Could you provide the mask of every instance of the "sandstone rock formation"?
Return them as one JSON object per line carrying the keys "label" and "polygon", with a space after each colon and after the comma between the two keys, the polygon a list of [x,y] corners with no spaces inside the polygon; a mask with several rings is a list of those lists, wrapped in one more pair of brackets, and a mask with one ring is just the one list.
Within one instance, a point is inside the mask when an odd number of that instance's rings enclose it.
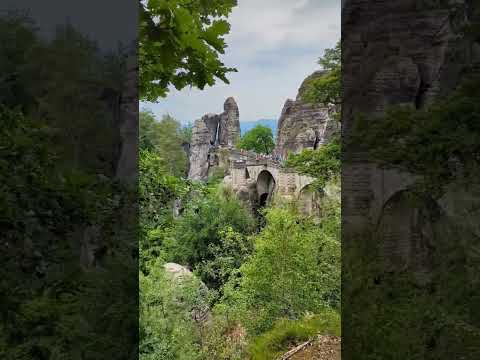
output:
{"label": "sandstone rock formation", "polygon": [[[208,305],[208,289],[204,283],[195,278],[195,275],[187,268],[181,265],[174,263],[166,263],[163,267],[167,274],[169,274],[174,286],[181,288],[186,286],[187,288],[195,285],[197,287],[186,291],[196,291],[197,295],[196,302],[193,307],[189,309],[192,315],[192,319],[199,323],[204,323],[208,321],[211,315],[209,306]],[[183,296],[180,296],[176,299],[179,306],[185,306]]]}
{"label": "sandstone rock formation", "polygon": [[229,97],[226,101],[224,105],[224,113],[221,114],[219,118],[220,123],[218,127],[218,141],[219,145],[224,146],[234,146],[240,137],[240,131],[239,110],[237,105],[233,97]]}
{"label": "sandstone rock formation", "polygon": [[304,149],[309,148],[315,149],[319,146],[329,141],[333,134],[339,130],[338,122],[333,117],[333,108],[329,108],[318,104],[309,104],[302,100],[302,96],[305,90],[308,81],[322,75],[323,71],[317,71],[304,80],[299,89],[296,100],[288,99],[285,103],[278,124],[276,147],[276,153],[285,157],[290,152],[298,152]]}
{"label": "sandstone rock formation", "polygon": [[175,263],[165,263],[164,266],[165,271],[173,276],[174,279],[180,279],[185,277],[189,278],[193,276],[192,272],[190,270],[183,266]]}
{"label": "sandstone rock formation", "polygon": [[[207,114],[195,122],[192,132],[192,139],[190,147],[189,179],[205,181],[211,175],[219,175],[224,176],[224,184],[232,188],[240,200],[249,204],[252,209],[256,209],[270,203],[275,195],[282,198],[291,200],[299,198],[304,205],[306,214],[313,215],[319,212],[318,208],[320,195],[308,190],[308,186],[314,179],[296,173],[290,169],[283,170],[275,157],[264,158],[252,153],[235,150],[234,146],[240,137],[240,127],[238,107],[234,99],[230,97],[225,101],[223,114]],[[308,147],[314,149],[329,141],[334,133],[339,131],[339,125],[333,116],[334,109],[314,104],[309,104],[302,100],[307,84],[311,80],[325,73],[319,70],[306,78],[300,86],[296,100],[287,100],[279,121],[277,139],[277,154],[286,156],[288,152],[297,152]],[[217,174],[217,170],[223,173]]]}
{"label": "sandstone rock formation", "polygon": [[216,134],[216,128],[214,133],[207,125],[212,118],[208,115],[207,115],[195,121],[192,131],[192,136],[190,149],[189,168],[189,178],[195,180],[204,180],[208,177],[210,151],[214,145]]}
{"label": "sandstone rock formation", "polygon": [[189,166],[189,178],[195,180],[206,180],[212,167],[218,164],[218,158],[216,158],[214,152],[219,148],[229,148],[234,146],[240,137],[240,133],[239,110],[234,98],[230,97],[225,101],[224,108],[224,112],[220,114],[208,114],[195,121],[192,131],[192,137],[190,149]]}

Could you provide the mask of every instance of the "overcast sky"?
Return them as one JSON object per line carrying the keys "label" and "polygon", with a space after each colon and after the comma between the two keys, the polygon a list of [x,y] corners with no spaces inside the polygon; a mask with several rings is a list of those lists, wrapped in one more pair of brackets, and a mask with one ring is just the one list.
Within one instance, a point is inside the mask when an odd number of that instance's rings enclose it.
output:
{"label": "overcast sky", "polygon": [[168,113],[182,122],[193,121],[206,113],[219,113],[223,111],[223,103],[227,97],[234,96],[239,106],[241,121],[251,121],[263,118],[278,119],[286,98],[295,98],[299,86],[304,78],[320,67],[316,63],[319,56],[323,54],[324,49],[333,47],[340,37],[340,14],[341,0],[238,0],[239,4],[233,11],[229,19],[232,29],[226,39],[228,47],[222,61],[229,67],[237,67],[238,73],[229,74],[230,86],[219,82],[214,86],[201,91],[187,88],[181,91],[172,90],[166,99],[160,99],[158,103],[142,103],[141,108],[149,108],[158,116]]}

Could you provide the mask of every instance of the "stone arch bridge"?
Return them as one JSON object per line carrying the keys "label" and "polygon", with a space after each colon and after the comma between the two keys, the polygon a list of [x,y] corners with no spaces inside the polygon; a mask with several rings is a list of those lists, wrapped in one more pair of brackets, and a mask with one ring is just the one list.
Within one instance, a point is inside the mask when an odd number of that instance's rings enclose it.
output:
{"label": "stone arch bridge", "polygon": [[260,207],[264,206],[274,198],[282,198],[287,200],[306,199],[311,197],[311,185],[315,179],[311,177],[299,174],[293,170],[284,168],[278,162],[271,159],[256,159],[249,158],[245,159],[232,159],[230,162],[230,176],[226,179],[241,198],[247,199],[258,204]]}

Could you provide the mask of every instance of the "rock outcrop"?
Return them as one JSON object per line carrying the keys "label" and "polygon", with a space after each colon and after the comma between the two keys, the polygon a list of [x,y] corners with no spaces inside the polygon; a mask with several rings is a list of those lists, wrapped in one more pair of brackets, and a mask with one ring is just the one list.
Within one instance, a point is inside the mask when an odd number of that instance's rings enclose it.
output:
{"label": "rock outcrop", "polygon": [[195,121],[192,131],[192,137],[190,149],[189,178],[195,180],[206,180],[211,170],[218,162],[214,153],[219,148],[233,148],[240,137],[240,131],[239,110],[234,98],[230,97],[225,101],[224,108],[224,112],[220,114],[208,114]]}
{"label": "rock outcrop", "polygon": [[317,71],[304,80],[299,89],[296,100],[288,99],[285,103],[278,123],[276,153],[285,157],[290,151],[295,153],[307,148],[316,149],[318,146],[328,142],[334,133],[339,131],[339,124],[333,117],[334,109],[320,105],[307,103],[301,99],[306,89],[306,84],[312,79],[323,75],[323,71]]}
{"label": "rock outcrop", "polygon": [[[163,267],[165,271],[169,276],[172,285],[176,287],[178,292],[181,295],[174,298],[178,306],[190,306],[190,308],[185,308],[191,312],[192,319],[199,323],[205,323],[210,319],[211,315],[208,303],[208,289],[206,285],[198,279],[195,276],[189,269],[184,266],[174,263],[166,263]],[[184,292],[190,292],[194,291],[196,295],[194,304],[188,304],[185,300],[185,298],[182,293]]]}
{"label": "rock outcrop", "polygon": [[216,129],[213,131],[207,124],[211,124],[212,116],[207,115],[195,121],[192,131],[192,136],[190,149],[189,166],[189,173],[188,178],[196,180],[204,180],[208,177],[210,151],[214,145],[216,134]]}
{"label": "rock outcrop", "polygon": [[218,142],[220,146],[234,146],[240,137],[240,131],[239,110],[237,105],[233,97],[229,97],[224,104],[224,112],[219,117],[220,122],[218,128]]}

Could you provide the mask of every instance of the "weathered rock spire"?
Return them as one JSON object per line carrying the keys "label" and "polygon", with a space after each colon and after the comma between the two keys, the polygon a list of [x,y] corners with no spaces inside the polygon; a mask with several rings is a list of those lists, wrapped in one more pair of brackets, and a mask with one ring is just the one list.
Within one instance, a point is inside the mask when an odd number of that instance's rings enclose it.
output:
{"label": "weathered rock spire", "polygon": [[211,154],[215,147],[234,147],[240,136],[240,132],[239,109],[233,97],[229,97],[224,104],[224,112],[220,114],[208,114],[195,121],[192,131],[192,136],[190,152],[190,159],[189,178],[196,180],[207,180],[209,169],[212,164]]}
{"label": "weathered rock spire", "polygon": [[240,130],[239,111],[238,106],[236,102],[233,97],[229,97],[224,104],[224,112],[220,116],[220,124],[219,128],[218,141],[219,145],[224,146],[234,146],[240,137]]}

